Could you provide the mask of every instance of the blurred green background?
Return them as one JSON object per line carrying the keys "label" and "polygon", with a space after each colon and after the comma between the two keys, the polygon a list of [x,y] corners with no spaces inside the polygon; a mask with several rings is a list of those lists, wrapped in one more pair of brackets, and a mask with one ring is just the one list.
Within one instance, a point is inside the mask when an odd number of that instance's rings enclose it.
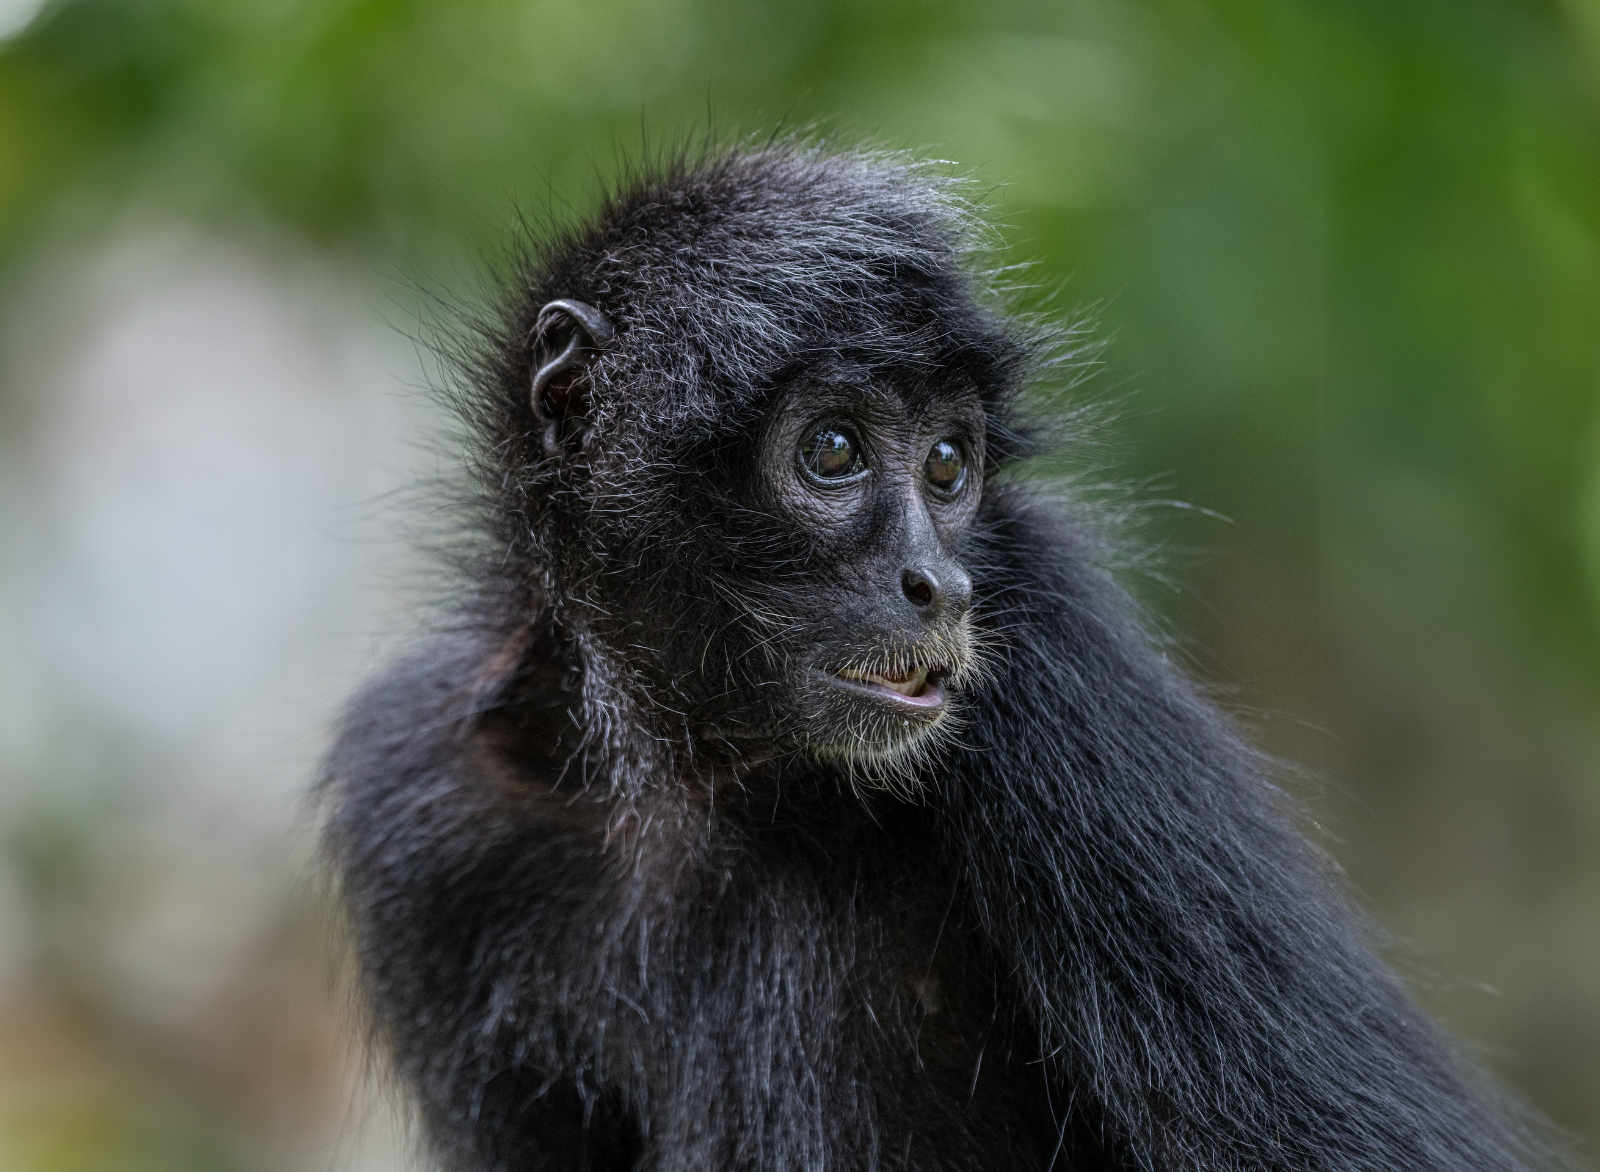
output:
{"label": "blurred green background", "polygon": [[383,494],[433,470],[428,359],[406,340],[433,293],[468,301],[519,221],[583,206],[621,161],[681,136],[799,126],[954,160],[979,180],[1041,305],[1094,306],[1112,343],[1093,393],[1120,404],[1110,457],[1143,497],[1199,505],[1144,511],[1165,572],[1141,587],[1184,637],[1195,667],[1275,751],[1310,768],[1295,782],[1428,1003],[1538,1105],[1582,1136],[1600,1131],[1600,0],[952,0],[902,4],[679,0],[0,0],[0,1168],[40,1172],[407,1167],[406,1134],[363,1083],[298,807],[338,700],[402,630],[420,573]]}

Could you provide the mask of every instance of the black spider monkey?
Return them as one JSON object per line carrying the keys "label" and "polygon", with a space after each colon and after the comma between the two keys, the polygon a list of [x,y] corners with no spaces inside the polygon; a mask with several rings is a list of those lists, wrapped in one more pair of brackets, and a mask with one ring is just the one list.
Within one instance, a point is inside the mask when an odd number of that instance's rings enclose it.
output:
{"label": "black spider monkey", "polygon": [[1047,502],[1006,470],[1040,448],[1016,398],[1073,336],[1012,313],[975,262],[976,214],[950,182],[905,159],[793,142],[675,157],[625,179],[592,218],[542,240],[457,403],[470,427],[479,541],[446,631],[359,696],[329,762],[329,838],[376,1027],[417,1099],[433,1151],[449,1169],[802,1169],[1503,1170],[1560,1165],[1563,1157],[1463,1065],[1368,949],[1324,865],[1282,816],[1263,761],[1144,636],[1104,567],[1108,545],[1084,510]]}

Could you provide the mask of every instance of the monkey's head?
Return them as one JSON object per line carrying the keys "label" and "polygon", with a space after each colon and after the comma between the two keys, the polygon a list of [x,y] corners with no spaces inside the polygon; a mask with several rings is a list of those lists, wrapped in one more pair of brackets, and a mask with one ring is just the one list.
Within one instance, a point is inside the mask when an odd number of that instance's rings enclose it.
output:
{"label": "monkey's head", "polygon": [[792,144],[672,163],[623,185],[591,221],[562,231],[537,250],[500,351],[483,471],[501,551],[579,646],[594,703],[624,703],[700,745],[751,757],[794,751],[845,762],[863,779],[898,780],[952,721],[981,663],[983,625],[974,611],[986,498],[1001,462],[1016,453],[1009,405],[1040,349],[1037,337],[1003,313],[972,264],[974,218],[947,180],[903,161]]}

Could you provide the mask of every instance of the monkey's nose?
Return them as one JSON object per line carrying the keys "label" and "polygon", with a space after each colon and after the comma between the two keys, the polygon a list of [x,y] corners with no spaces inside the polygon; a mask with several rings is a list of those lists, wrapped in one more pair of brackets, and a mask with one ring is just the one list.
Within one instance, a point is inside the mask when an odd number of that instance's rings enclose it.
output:
{"label": "monkey's nose", "polygon": [[971,590],[970,577],[960,568],[951,564],[936,571],[928,567],[909,568],[903,571],[901,577],[901,589],[907,600],[930,617],[957,616],[965,612],[970,604]]}

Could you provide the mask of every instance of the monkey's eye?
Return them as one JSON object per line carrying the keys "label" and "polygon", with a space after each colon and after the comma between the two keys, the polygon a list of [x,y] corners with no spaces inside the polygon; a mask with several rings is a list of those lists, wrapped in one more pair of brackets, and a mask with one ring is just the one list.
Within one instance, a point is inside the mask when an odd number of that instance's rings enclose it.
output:
{"label": "monkey's eye", "polygon": [[957,491],[964,482],[966,469],[964,453],[958,442],[946,439],[934,444],[925,461],[925,475],[928,482],[941,491],[951,493]]}
{"label": "monkey's eye", "polygon": [[824,427],[819,429],[800,445],[800,455],[804,466],[815,476],[825,479],[841,479],[855,474],[862,466],[857,442],[849,433],[834,427]]}

